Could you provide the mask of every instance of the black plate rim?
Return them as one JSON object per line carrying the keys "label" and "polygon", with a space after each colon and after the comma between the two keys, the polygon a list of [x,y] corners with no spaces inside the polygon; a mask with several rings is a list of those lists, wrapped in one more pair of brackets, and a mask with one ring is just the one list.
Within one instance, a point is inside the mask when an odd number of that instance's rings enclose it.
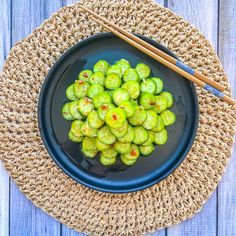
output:
{"label": "black plate rim", "polygon": [[[42,111],[41,106],[42,108],[43,95],[46,89],[47,83],[54,71],[54,70],[67,55],[76,48],[88,43],[94,40],[98,40],[102,37],[111,36],[115,35],[109,32],[101,33],[91,36],[80,41],[68,49],[58,58],[49,71],[42,84],[38,100],[38,106],[37,113],[38,123],[40,134],[46,149],[49,155],[52,159],[62,171],[78,183],[79,183],[91,189],[102,192],[112,193],[117,194],[115,193],[123,194],[127,193],[140,191],[152,186],[155,184],[159,183],[166,178],[177,169],[184,160],[188,154],[192,146],[195,139],[198,127],[199,115],[199,106],[198,99],[195,87],[192,82],[188,81],[192,90],[194,102],[195,110],[196,114],[194,124],[194,128],[192,132],[192,135],[187,147],[183,153],[180,159],[174,164],[170,170],[157,179],[153,180],[146,184],[142,186],[135,187],[131,189],[115,190],[110,190],[100,187],[92,185],[76,177],[64,168],[63,164],[59,162],[54,155],[47,142],[46,136],[43,129],[42,118],[41,120],[42,115]],[[152,42],[154,46],[156,45],[163,51],[168,51],[170,55],[180,61],[178,57],[174,53],[164,46],[156,41],[148,37],[138,34],[134,34],[144,40],[148,40]]]}

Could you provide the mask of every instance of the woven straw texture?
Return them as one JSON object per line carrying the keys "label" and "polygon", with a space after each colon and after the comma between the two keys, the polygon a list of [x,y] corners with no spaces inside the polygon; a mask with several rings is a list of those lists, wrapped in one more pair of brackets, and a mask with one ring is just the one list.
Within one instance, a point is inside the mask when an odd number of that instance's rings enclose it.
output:
{"label": "woven straw texture", "polygon": [[180,17],[150,0],[122,0],[118,1],[108,0],[87,0],[61,9],[31,34],[13,47],[1,73],[0,84],[1,91],[0,104],[0,148],[1,159],[10,175],[20,188],[33,203],[61,222],[81,232],[85,232],[94,235],[140,235],[178,223],[192,216],[200,210],[202,206],[215,189],[221,178],[231,154],[231,150],[233,142],[236,114],[235,109],[214,97],[201,89],[197,89],[200,107],[200,117],[199,126],[195,142],[186,159],[176,171],[160,183],[140,192],[120,195],[96,192],[80,185],[68,177],[54,164],[43,145],[38,128],[37,119],[37,103],[40,89],[46,75],[54,63],[66,50],[79,41],[104,30],[92,20],[79,8],[79,4],[83,4],[130,31],[151,37],[166,46],[187,64],[197,69],[225,86],[227,95],[231,95],[229,84],[221,65],[210,44],[200,32]]}

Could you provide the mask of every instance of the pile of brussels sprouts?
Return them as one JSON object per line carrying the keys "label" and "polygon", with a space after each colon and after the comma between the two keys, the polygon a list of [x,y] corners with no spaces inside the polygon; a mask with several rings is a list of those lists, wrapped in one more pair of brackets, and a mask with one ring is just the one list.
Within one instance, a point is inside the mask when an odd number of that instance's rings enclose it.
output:
{"label": "pile of brussels sprouts", "polygon": [[174,99],[172,94],[163,90],[163,81],[157,77],[150,77],[151,72],[150,67],[143,63],[137,64],[135,68],[131,68],[130,62],[122,58],[113,65],[104,60],[100,60],[94,65],[93,70],[84,70],[79,73],[77,80],[66,89],[66,97],[71,101],[64,104],[62,110],[62,114],[65,119],[73,121],[68,135],[70,140],[74,142],[82,142],[82,151],[85,157],[90,158],[95,157],[100,151],[100,163],[106,166],[114,164],[119,156],[122,162],[126,165],[133,165],[137,160],[141,154],[147,156],[155,150],[154,143],[158,145],[164,145],[167,141],[168,135],[165,127],[173,124],[176,119],[175,114],[168,109],[173,105]]}

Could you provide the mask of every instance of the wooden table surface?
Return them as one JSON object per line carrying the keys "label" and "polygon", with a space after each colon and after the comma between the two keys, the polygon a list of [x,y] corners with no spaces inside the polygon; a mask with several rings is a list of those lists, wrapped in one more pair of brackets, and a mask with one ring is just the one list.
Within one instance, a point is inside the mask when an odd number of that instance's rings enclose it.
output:
{"label": "wooden table surface", "polygon": [[[203,32],[210,41],[218,54],[230,81],[235,99],[236,97],[236,9],[236,0],[157,0],[157,2],[169,8],[189,21]],[[216,190],[204,206],[201,212],[193,217],[193,218],[175,226],[157,232],[151,235],[166,236],[236,236],[236,145],[234,145],[234,150],[232,157],[221,182]],[[0,236],[77,236],[82,234],[76,232],[59,223],[41,210],[37,208],[20,192],[15,184],[10,180],[8,175],[0,162]],[[72,0],[0,0],[0,67],[1,69],[5,59],[14,43],[31,33],[34,28],[39,26],[44,20],[61,7],[76,2]]]}

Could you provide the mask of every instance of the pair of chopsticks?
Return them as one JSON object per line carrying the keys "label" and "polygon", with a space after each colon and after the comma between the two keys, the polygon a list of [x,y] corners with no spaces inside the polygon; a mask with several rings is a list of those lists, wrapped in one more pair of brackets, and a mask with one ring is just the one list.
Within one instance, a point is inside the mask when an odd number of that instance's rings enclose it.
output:
{"label": "pair of chopsticks", "polygon": [[162,51],[151,45],[143,40],[121,28],[113,23],[102,17],[96,13],[85,7],[81,5],[79,6],[88,13],[90,13],[94,21],[95,21],[102,26],[120,38],[136,48],[151,57],[177,73],[213,94],[229,104],[234,105],[236,102],[231,98],[223,93],[224,89],[223,86],[207,77],[198,71],[195,70]]}

